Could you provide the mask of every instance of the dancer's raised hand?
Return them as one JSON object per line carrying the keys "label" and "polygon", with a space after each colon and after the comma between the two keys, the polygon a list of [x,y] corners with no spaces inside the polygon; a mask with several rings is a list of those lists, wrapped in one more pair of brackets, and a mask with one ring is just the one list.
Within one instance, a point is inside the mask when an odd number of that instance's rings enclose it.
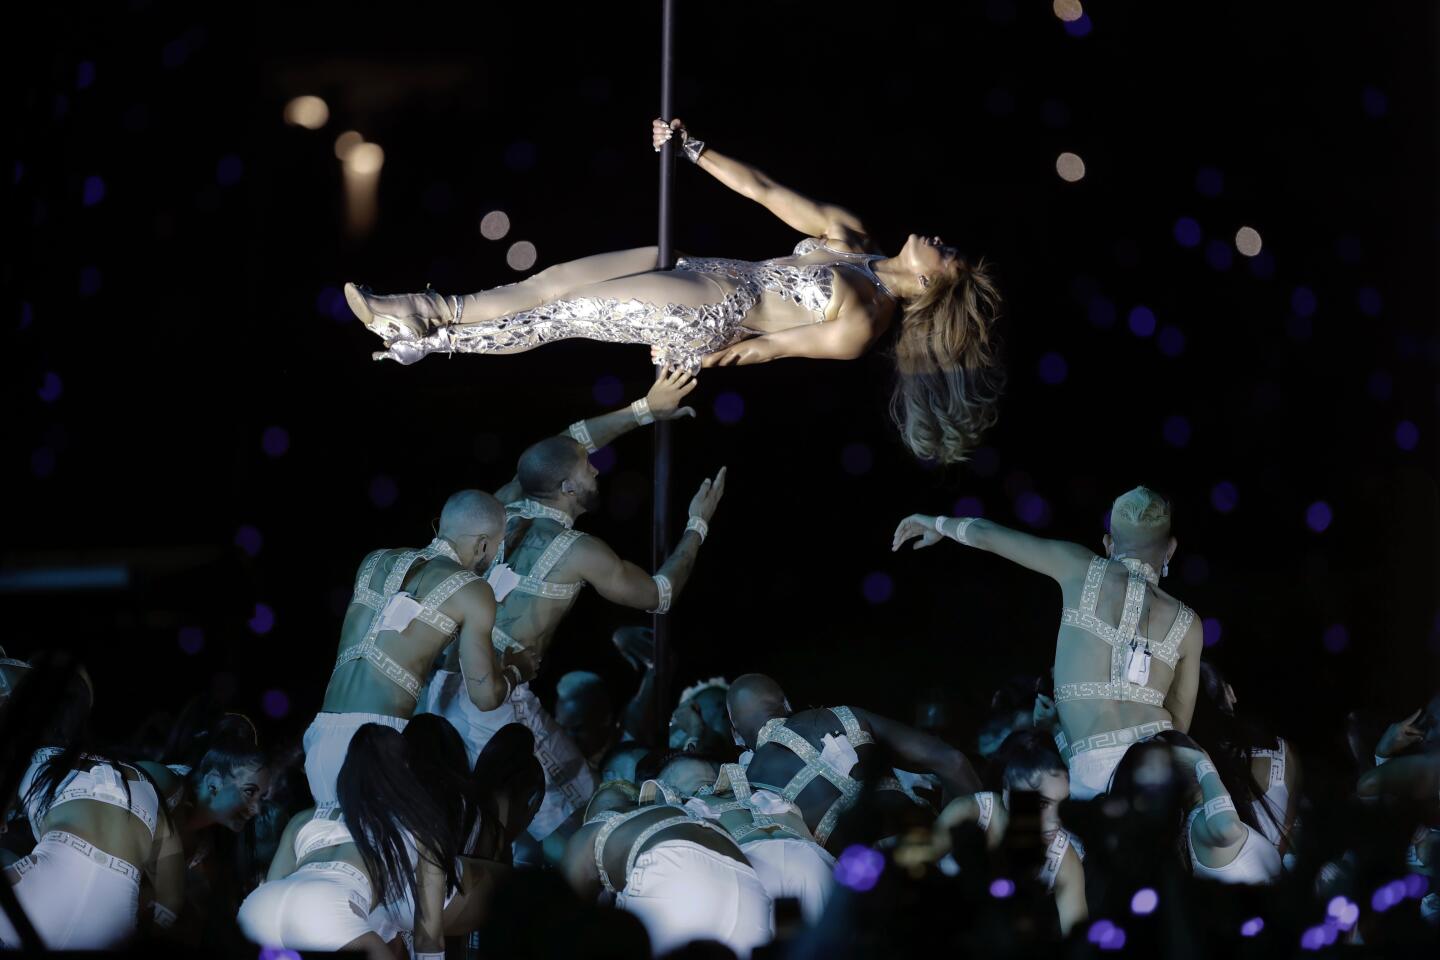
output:
{"label": "dancer's raised hand", "polygon": [[1382,758],[1393,757],[1409,749],[1424,739],[1424,730],[1418,725],[1424,709],[1417,709],[1414,713],[1403,719],[1391,724],[1381,736],[1374,750],[1375,755]]}
{"label": "dancer's raised hand", "polygon": [[667,123],[663,119],[657,118],[652,121],[652,145],[655,151],[659,152],[663,144],[671,138],[676,131],[683,131],[684,127],[683,122],[677,118]]}
{"label": "dancer's raised hand", "polygon": [[673,420],[682,417],[696,417],[696,411],[690,406],[679,406],[681,400],[696,388],[698,381],[694,376],[682,368],[671,369],[661,368],[657,373],[657,377],[646,397],[651,411],[657,420]]}
{"label": "dancer's raised hand", "polygon": [[689,505],[689,517],[698,517],[708,523],[712,517],[723,495],[727,467],[722,467],[714,479],[705,479]]}
{"label": "dancer's raised hand", "polygon": [[898,551],[905,542],[914,538],[919,538],[912,549],[919,549],[933,545],[945,538],[935,527],[935,517],[916,514],[905,518],[898,524],[892,539],[892,552]]}

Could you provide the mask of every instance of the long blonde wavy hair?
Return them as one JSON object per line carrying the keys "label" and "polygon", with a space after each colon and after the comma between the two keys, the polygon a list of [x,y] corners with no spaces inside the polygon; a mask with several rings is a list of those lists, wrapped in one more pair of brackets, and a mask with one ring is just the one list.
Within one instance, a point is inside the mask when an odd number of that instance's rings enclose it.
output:
{"label": "long blonde wavy hair", "polygon": [[931,283],[920,296],[904,301],[898,333],[892,352],[898,374],[890,404],[891,414],[907,447],[918,457],[947,464],[965,461],[984,433],[998,418],[997,404],[1005,383],[995,326],[1000,315],[1001,297],[984,259],[973,265],[962,260],[953,278]]}

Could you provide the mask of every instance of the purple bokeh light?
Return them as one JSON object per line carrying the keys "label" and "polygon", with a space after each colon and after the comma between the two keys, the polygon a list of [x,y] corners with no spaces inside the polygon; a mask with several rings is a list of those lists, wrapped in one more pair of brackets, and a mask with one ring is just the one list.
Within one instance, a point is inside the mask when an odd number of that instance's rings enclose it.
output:
{"label": "purple bokeh light", "polygon": [[1325,650],[1332,654],[1338,654],[1344,651],[1349,645],[1349,634],[1347,628],[1342,624],[1333,624],[1325,629],[1322,635],[1322,644]]}
{"label": "purple bokeh light", "polygon": [[290,701],[288,696],[283,690],[272,689],[264,692],[261,703],[262,711],[268,716],[275,719],[281,719],[288,715],[290,708]]}
{"label": "purple bokeh light", "polygon": [[1064,382],[1068,374],[1068,365],[1064,357],[1057,352],[1052,351],[1046,353],[1040,358],[1038,367],[1040,379],[1046,384],[1057,385]]}
{"label": "purple bokeh light", "polygon": [[1213,647],[1221,641],[1223,630],[1221,621],[1217,618],[1203,618],[1202,624],[1203,646],[1208,647]]}
{"label": "purple bokeh light", "polygon": [[1378,912],[1385,912],[1400,903],[1405,897],[1405,884],[1403,880],[1394,880],[1377,889],[1371,900],[1372,908]]}
{"label": "purple bokeh light", "polygon": [[1214,238],[1205,244],[1205,258],[1210,267],[1218,271],[1227,271],[1233,266],[1234,250],[1230,243],[1218,238]]}
{"label": "purple bokeh light", "polygon": [[1131,912],[1137,915],[1147,915],[1153,912],[1158,904],[1158,894],[1153,888],[1141,888],[1132,897],[1130,905]]}
{"label": "purple bokeh light", "polygon": [[1232,512],[1238,505],[1238,490],[1234,483],[1227,481],[1221,481],[1212,488],[1211,495],[1211,502],[1214,509],[1218,512],[1223,514]]}
{"label": "purple bokeh light", "polygon": [[1328,529],[1333,520],[1333,513],[1331,507],[1324,501],[1316,501],[1307,508],[1306,515],[1307,526],[1316,533],[1321,533]]}
{"label": "purple bokeh light", "polygon": [[1397,424],[1394,435],[1396,446],[1405,451],[1413,451],[1419,443],[1419,430],[1416,424],[1408,420],[1402,420]]}
{"label": "purple bokeh light", "polygon": [[82,61],[77,64],[75,85],[77,90],[82,90],[87,89],[94,83],[96,75],[95,64],[91,61]]}
{"label": "purple bokeh light", "polygon": [[1240,936],[1249,938],[1258,935],[1264,928],[1264,919],[1258,916],[1245,921],[1240,928]]}
{"label": "purple bokeh light", "polygon": [[983,503],[978,497],[966,496],[956,500],[952,506],[953,516],[966,517],[981,517],[985,516]]}
{"label": "purple bokeh light", "polygon": [[1195,180],[1195,189],[1204,196],[1212,198],[1220,196],[1224,187],[1224,177],[1222,171],[1214,167],[1207,166],[1200,168],[1197,172]]}
{"label": "purple bokeh light", "polygon": [[1161,353],[1168,357],[1177,357],[1184,351],[1186,340],[1184,334],[1179,328],[1172,325],[1165,325],[1160,329],[1157,340],[1157,346]]}
{"label": "purple bokeh light", "polygon": [[1292,291],[1291,300],[1291,308],[1295,315],[1302,318],[1309,318],[1315,313],[1318,303],[1315,293],[1307,286],[1298,286]]}
{"label": "purple bokeh light", "polygon": [[714,416],[718,422],[729,425],[737,423],[741,420],[744,414],[744,400],[739,394],[732,391],[727,391],[719,394],[715,399],[713,405]]}
{"label": "purple bokeh light", "polygon": [[876,571],[866,575],[862,582],[862,591],[867,602],[878,605],[887,602],[893,596],[894,586],[892,578],[884,572]]}
{"label": "purple bokeh light", "polygon": [[1042,527],[1047,526],[1051,518],[1051,508],[1048,502],[1040,495],[1032,491],[1026,491],[1019,494],[1016,498],[1014,507],[1016,515],[1026,524],[1033,527]]}
{"label": "purple bokeh light", "polygon": [[290,440],[288,432],[285,428],[278,426],[269,426],[262,433],[262,449],[269,457],[276,458],[282,456],[288,451]]}
{"label": "purple bokeh light", "polygon": [[232,154],[224,155],[218,162],[216,170],[216,180],[222,186],[232,186],[239,182],[243,174],[243,162],[239,156]]}
{"label": "purple bokeh light", "polygon": [[1095,297],[1090,299],[1087,308],[1087,316],[1090,323],[1094,326],[1101,329],[1110,329],[1116,324],[1117,312],[1115,304],[1109,299],[1102,297]]}
{"label": "purple bokeh light", "polygon": [[247,524],[239,527],[235,535],[234,541],[235,545],[251,558],[256,557],[261,550],[263,542],[262,534],[256,527]]}
{"label": "purple bokeh light", "polygon": [[1086,37],[1092,32],[1093,24],[1087,11],[1077,18],[1069,21],[1062,21],[1065,32],[1072,37]]}
{"label": "purple bokeh light", "polygon": [[997,878],[989,885],[989,892],[991,896],[997,899],[1004,899],[1008,898],[1014,894],[1016,887],[1013,881],[1006,878]]}
{"label": "purple bokeh light", "polygon": [[1180,415],[1172,415],[1165,420],[1162,429],[1162,436],[1169,445],[1178,448],[1182,448],[1188,445],[1192,435],[1192,428],[1187,418]]}
{"label": "purple bokeh light", "polygon": [[1154,334],[1156,327],[1156,319],[1154,313],[1147,307],[1143,305],[1136,305],[1129,313],[1127,319],[1129,328],[1134,335],[1142,337],[1148,337]]}
{"label": "purple bokeh light", "polygon": [[1193,248],[1199,245],[1202,239],[1202,230],[1199,222],[1190,217],[1181,217],[1174,223],[1173,234],[1175,239],[1182,247]]}
{"label": "purple bokeh light", "polygon": [[104,180],[99,175],[90,175],[83,181],[82,202],[84,206],[89,207],[99,204],[104,198],[106,191]]}
{"label": "purple bokeh light", "polygon": [[623,382],[617,377],[606,373],[597,378],[592,389],[592,395],[597,404],[604,406],[613,406],[620,403],[624,395]]}
{"label": "purple bokeh light", "polygon": [[37,395],[44,403],[53,404],[60,398],[63,392],[63,383],[59,375],[52,371],[46,371],[43,376],[41,385],[37,391]]}
{"label": "purple bokeh light", "polygon": [[1357,305],[1362,313],[1369,317],[1378,317],[1383,309],[1383,299],[1378,290],[1369,286],[1364,286],[1357,291]]}
{"label": "purple bokeh light", "polygon": [[1419,900],[1425,896],[1429,888],[1429,879],[1424,875],[1412,873],[1407,875],[1400,881],[1403,885],[1406,898]]}
{"label": "purple bokeh light", "polygon": [[205,642],[204,632],[201,628],[190,626],[180,628],[177,635],[177,640],[179,648],[188,655],[194,656],[203,649]]}
{"label": "purple bokeh light", "polygon": [[874,462],[874,456],[870,447],[862,442],[854,442],[846,445],[842,450],[841,455],[842,467],[847,474],[854,476],[864,475],[872,469]]}
{"label": "purple bokeh light", "polygon": [[611,444],[596,450],[589,458],[591,463],[602,476],[611,472],[618,463],[618,454]]}
{"label": "purple bokeh light", "polygon": [[397,483],[391,476],[381,474],[373,477],[369,486],[368,494],[373,506],[382,509],[390,508],[398,500],[399,492]]}
{"label": "purple bokeh light", "polygon": [[301,960],[300,954],[293,950],[276,947],[262,947],[259,952],[258,956],[258,960]]}
{"label": "purple bokeh light", "polygon": [[834,871],[835,880],[842,885],[856,892],[867,892],[876,886],[884,869],[885,863],[884,855],[870,847],[859,845],[852,845],[844,850],[838,859]]}
{"label": "purple bokeh light", "polygon": [[275,627],[275,615],[273,610],[269,605],[262,602],[256,602],[252,616],[247,623],[250,630],[257,635],[266,635]]}
{"label": "purple bokeh light", "polygon": [[321,289],[316,298],[315,305],[317,312],[332,319],[338,323],[347,323],[355,319],[355,315],[350,309],[341,290],[333,286],[326,286]]}

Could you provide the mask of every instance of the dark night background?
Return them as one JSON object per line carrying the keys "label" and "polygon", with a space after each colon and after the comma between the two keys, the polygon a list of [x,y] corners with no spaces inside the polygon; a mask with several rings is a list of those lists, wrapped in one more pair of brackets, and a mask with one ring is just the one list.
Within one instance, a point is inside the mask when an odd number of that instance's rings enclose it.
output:
{"label": "dark night background", "polygon": [[[1110,499],[1140,481],[1173,495],[1180,549],[1168,587],[1207,617],[1207,654],[1229,672],[1242,699],[1312,755],[1336,748],[1345,708],[1368,704],[1400,717],[1432,691],[1440,632],[1436,598],[1437,227],[1436,8],[1428,3],[1098,3],[1069,31],[1041,1],[939,4],[680,3],[678,112],[700,138],[809,195],[853,208],[891,252],[909,232],[935,233],[996,264],[1005,295],[1009,385],[1000,423],[969,464],[942,471],[912,461],[886,418],[891,366],[880,352],[853,363],[799,361],[705,373],[693,398],[701,417],[677,426],[676,531],[697,482],[728,463],[730,486],[674,620],[682,683],[718,672],[773,671],[796,702],[855,703],[907,718],[919,693],[937,689],[973,724],[1000,680],[1051,662],[1060,596],[1046,579],[954,545],[891,556],[890,533],[907,512],[971,512],[1097,547]],[[54,642],[79,646],[100,681],[100,715],[118,736],[148,714],[212,689],[274,737],[298,734],[319,706],[354,568],[370,548],[426,543],[443,498],[459,486],[498,487],[528,442],[640,396],[651,378],[646,350],[576,341],[515,357],[433,357],[409,368],[369,360],[379,341],[346,311],[338,287],[465,292],[519,279],[504,257],[511,241],[534,242],[538,265],[655,241],[657,164],[646,131],[658,108],[659,3],[207,6],[133,2],[56,8],[11,37],[6,63],[5,447],[4,646],[17,656]],[[785,254],[800,237],[684,162],[678,171],[678,245],[687,252],[753,258]],[[602,455],[604,507],[581,524],[636,561],[649,562],[650,442],[639,430]],[[541,685],[578,666],[633,684],[607,635],[641,618],[586,593],[563,629]],[[378,223],[368,237],[346,237],[336,135],[352,128],[385,148]],[[127,589],[38,592],[15,582],[17,570],[123,563]],[[305,93],[328,101],[330,121],[316,132],[283,123],[285,102]],[[500,243],[480,236],[479,218],[500,208],[514,224]],[[1264,237],[1261,257],[1236,255],[1233,237],[1246,224]],[[1084,158],[1086,178],[1067,184],[1055,174],[1060,151]]]}

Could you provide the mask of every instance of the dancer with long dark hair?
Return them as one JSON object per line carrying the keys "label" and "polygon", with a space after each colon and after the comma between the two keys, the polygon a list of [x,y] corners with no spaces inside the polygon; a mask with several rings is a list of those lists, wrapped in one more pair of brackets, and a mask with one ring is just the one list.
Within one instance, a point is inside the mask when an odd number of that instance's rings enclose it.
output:
{"label": "dancer with long dark hair", "polygon": [[655,149],[678,132],[687,157],[727,187],[760,205],[806,237],[788,256],[757,262],[680,256],[674,270],[656,270],[657,247],[646,247],[596,255],[547,268],[520,282],[463,296],[426,293],[383,297],[350,283],[344,290],[353,312],[387,344],[375,357],[411,364],[431,353],[512,354],[568,338],[649,345],[656,363],[695,372],[702,366],[746,365],[790,357],[848,360],[864,355],[892,328],[896,379],[890,408],[904,441],[916,456],[946,462],[962,461],[997,417],[996,406],[1004,381],[995,329],[1000,310],[999,293],[984,261],[972,263],[935,236],[911,234],[895,256],[885,254],[858,216],[839,206],[817,202],[777,183],[758,169],[721,154],[689,134],[680,119],[651,124]]}
{"label": "dancer with long dark hair", "polygon": [[414,949],[416,958],[443,956],[443,911],[446,895],[460,886],[456,864],[457,840],[443,810],[416,778],[405,739],[397,730],[378,724],[364,724],[354,732],[336,784],[340,816],[332,810],[302,812],[287,826],[287,838],[271,867],[269,879],[252,893],[241,906],[238,919],[244,935],[260,945],[298,950],[358,950],[375,960],[394,957],[370,916],[373,908],[409,898],[414,905]]}

